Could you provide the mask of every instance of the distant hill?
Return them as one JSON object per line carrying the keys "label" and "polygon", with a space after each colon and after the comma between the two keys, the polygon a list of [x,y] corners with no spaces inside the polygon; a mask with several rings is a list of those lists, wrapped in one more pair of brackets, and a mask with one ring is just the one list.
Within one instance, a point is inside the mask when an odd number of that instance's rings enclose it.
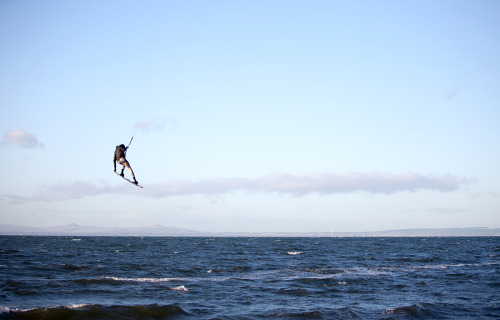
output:
{"label": "distant hill", "polygon": [[10,225],[0,225],[0,235],[26,235],[77,236],[203,236],[203,233],[196,231],[182,228],[166,227],[161,225],[157,225],[149,227],[135,228],[129,228],[82,226],[75,224],[71,224],[67,225],[50,227],[30,227]]}
{"label": "distant hill", "polygon": [[481,227],[467,228],[411,229],[394,230],[370,232],[329,232],[261,232],[228,232],[210,233],[181,228],[169,227],[158,225],[147,227],[139,227],[133,228],[81,226],[77,224],[70,224],[66,225],[49,227],[32,227],[12,225],[0,225],[0,235],[31,235],[54,236],[165,236],[172,237],[176,236],[185,237],[202,237],[209,236],[232,237],[343,237],[432,237],[455,236],[500,236],[500,228],[485,228]]}

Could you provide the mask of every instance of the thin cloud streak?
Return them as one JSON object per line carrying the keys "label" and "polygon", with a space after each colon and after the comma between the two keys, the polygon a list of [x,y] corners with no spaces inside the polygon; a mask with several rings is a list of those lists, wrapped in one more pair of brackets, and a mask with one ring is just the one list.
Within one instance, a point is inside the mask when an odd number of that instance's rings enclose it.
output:
{"label": "thin cloud streak", "polygon": [[79,199],[90,196],[95,196],[97,195],[114,193],[118,190],[108,186],[99,186],[90,182],[80,181],[75,181],[73,182],[67,182],[59,183],[42,187],[39,192],[31,196],[6,195],[5,198],[8,199],[11,204],[20,204],[33,201],[49,202]]}
{"label": "thin cloud streak", "polygon": [[157,132],[161,131],[168,125],[177,126],[178,124],[176,119],[172,117],[167,117],[162,119],[151,121],[145,121],[139,122],[134,125],[134,128],[141,131],[141,133],[146,133]]}
{"label": "thin cloud streak", "polygon": [[449,174],[433,175],[427,176],[410,172],[399,174],[372,172],[368,173],[345,173],[341,174],[325,173],[312,173],[300,175],[276,172],[254,179],[244,178],[219,178],[207,180],[193,181],[183,179],[171,180],[156,184],[146,185],[140,190],[127,184],[118,187],[106,185],[98,185],[88,182],[80,181],[60,183],[45,187],[35,195],[29,196],[20,196],[8,195],[4,197],[10,200],[11,204],[18,204],[33,201],[47,202],[80,199],[85,197],[109,194],[133,194],[139,196],[155,198],[161,198],[173,196],[185,196],[198,194],[207,195],[219,195],[238,191],[272,193],[283,194],[298,197],[314,193],[329,195],[347,193],[364,192],[378,194],[390,194],[398,192],[415,192],[421,190],[431,190],[445,192],[453,191],[474,181],[470,179],[460,179]]}

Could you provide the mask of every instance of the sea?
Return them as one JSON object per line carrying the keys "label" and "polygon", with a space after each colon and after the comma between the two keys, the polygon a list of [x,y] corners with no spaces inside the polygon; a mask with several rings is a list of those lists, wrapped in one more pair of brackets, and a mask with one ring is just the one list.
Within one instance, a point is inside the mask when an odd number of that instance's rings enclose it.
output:
{"label": "sea", "polygon": [[63,237],[41,236],[0,236],[0,319],[500,319],[500,237],[427,237],[322,238],[168,237]]}

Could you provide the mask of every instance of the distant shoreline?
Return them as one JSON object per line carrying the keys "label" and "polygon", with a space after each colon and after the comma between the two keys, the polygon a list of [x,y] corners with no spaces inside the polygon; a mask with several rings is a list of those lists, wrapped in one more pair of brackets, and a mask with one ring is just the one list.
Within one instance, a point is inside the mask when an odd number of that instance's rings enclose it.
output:
{"label": "distant shoreline", "polygon": [[139,228],[113,228],[86,226],[82,226],[75,224],[50,227],[32,227],[13,225],[0,225],[0,235],[23,236],[128,236],[151,237],[305,237],[405,237],[483,237],[500,236],[500,228],[473,227],[467,228],[429,228],[358,232],[244,232],[205,232],[181,228],[167,227],[160,225]]}

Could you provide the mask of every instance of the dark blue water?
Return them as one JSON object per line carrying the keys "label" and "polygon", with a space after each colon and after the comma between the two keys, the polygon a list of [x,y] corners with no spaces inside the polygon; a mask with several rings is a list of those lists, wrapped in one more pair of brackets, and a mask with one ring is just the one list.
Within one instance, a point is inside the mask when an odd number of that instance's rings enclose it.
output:
{"label": "dark blue water", "polygon": [[2,236],[0,240],[0,318],[53,319],[414,319],[500,319],[500,237],[470,238],[184,238],[98,237],[36,237]]}

